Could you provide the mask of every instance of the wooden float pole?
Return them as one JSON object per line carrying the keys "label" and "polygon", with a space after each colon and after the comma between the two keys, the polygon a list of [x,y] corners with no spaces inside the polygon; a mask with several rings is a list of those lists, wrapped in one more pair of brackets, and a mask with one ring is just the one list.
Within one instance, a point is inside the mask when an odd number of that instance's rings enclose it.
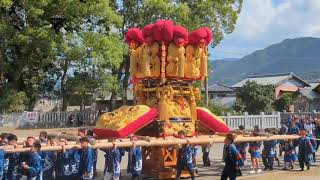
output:
{"label": "wooden float pole", "polygon": [[[156,146],[162,147],[165,146],[169,146],[186,144],[188,143],[194,145],[198,145],[214,143],[223,143],[226,136],[211,135],[213,136],[200,136],[189,138],[182,139],[176,138],[152,138],[148,140],[144,140],[130,141],[130,139],[124,139],[120,141],[110,142],[106,140],[97,140],[95,144],[90,147],[98,149],[107,148],[111,148],[115,145],[117,147],[130,147],[134,144],[137,146],[147,147]],[[238,135],[235,139],[235,142],[246,142],[259,141],[282,140],[291,140],[299,138],[301,136],[293,135],[282,135],[260,136],[250,136],[252,137]],[[31,148],[23,148],[21,147],[13,149],[12,147],[8,146],[2,146],[0,148],[7,152],[12,153],[22,152],[29,151]],[[40,151],[59,151],[63,150],[63,145],[58,145],[54,146],[43,146]],[[80,148],[82,147],[78,144],[73,143],[71,144],[64,145],[64,149]]]}

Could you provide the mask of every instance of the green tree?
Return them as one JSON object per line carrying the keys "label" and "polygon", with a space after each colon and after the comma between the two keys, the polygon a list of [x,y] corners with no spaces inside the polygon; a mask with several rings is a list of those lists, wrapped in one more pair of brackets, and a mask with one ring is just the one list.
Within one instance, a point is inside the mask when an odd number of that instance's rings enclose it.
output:
{"label": "green tree", "polygon": [[[66,83],[69,77],[73,77],[72,71],[88,63],[89,54],[95,53],[90,62],[93,64],[97,61],[113,61],[112,57],[116,56],[113,51],[103,52],[96,47],[92,48],[84,45],[84,36],[90,33],[94,36],[114,39],[111,29],[120,27],[122,21],[120,16],[114,11],[111,0],[89,0],[85,1],[73,0],[24,0],[20,1],[12,0],[0,0],[0,82],[1,88],[5,88],[9,87],[18,92],[24,92],[28,99],[28,109],[31,110],[35,102],[38,97],[52,95],[49,91],[53,91],[55,82],[60,82],[58,94],[63,100],[63,109],[67,108],[65,100]],[[122,47],[122,42],[120,41],[113,41],[113,47]],[[92,71],[99,67],[92,66]],[[113,75],[109,73],[108,77]]]}
{"label": "green tree", "polygon": [[272,106],[274,101],[274,87],[271,85],[265,85],[267,86],[257,84],[255,81],[247,81],[245,85],[240,88],[237,93],[237,100],[236,105],[238,106],[233,108],[235,109],[239,108],[238,110],[246,111],[251,114],[257,114],[261,112],[268,112],[272,110]]}
{"label": "green tree", "polygon": [[279,111],[283,111],[284,110],[288,111],[291,105],[294,103],[295,99],[296,96],[292,93],[285,93],[283,94],[282,94],[280,98],[274,101],[274,104],[275,110]]}
{"label": "green tree", "polygon": [[10,113],[19,112],[23,112],[25,108],[25,104],[27,100],[27,97],[25,93],[23,92],[19,92],[15,90],[8,88],[6,88],[5,91],[2,92],[0,91],[2,94],[0,97],[0,113]]}

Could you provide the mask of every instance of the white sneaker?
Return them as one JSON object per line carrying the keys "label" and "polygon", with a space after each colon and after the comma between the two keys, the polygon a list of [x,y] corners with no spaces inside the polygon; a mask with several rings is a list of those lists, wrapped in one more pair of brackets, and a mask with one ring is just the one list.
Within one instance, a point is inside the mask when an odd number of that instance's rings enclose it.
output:
{"label": "white sneaker", "polygon": [[263,172],[261,171],[263,170],[259,169],[255,171],[258,173]]}
{"label": "white sneaker", "polygon": [[249,174],[253,174],[257,172],[255,170],[251,170],[250,172],[249,170]]}

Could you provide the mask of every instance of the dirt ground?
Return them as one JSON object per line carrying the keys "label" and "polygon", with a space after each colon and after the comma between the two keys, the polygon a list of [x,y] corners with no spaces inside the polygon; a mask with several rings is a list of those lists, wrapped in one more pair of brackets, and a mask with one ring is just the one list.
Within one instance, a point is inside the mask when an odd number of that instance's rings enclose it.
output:
{"label": "dirt ground", "polygon": [[[280,167],[276,166],[274,171],[264,171],[259,174],[249,175],[248,173],[250,169],[250,164],[244,167],[243,172],[245,174],[237,179],[246,180],[256,180],[254,179],[263,180],[316,180],[320,180],[320,162],[311,167],[311,170],[307,171],[300,172],[297,163],[294,171],[283,171],[282,168],[283,166],[281,161]],[[202,161],[201,156],[202,156],[200,148],[198,157],[197,155],[198,168],[200,177],[195,178],[201,180],[216,180],[220,179],[220,175],[222,171],[224,165],[221,159],[223,146],[222,144],[214,144],[211,149],[210,156],[212,163],[212,167],[204,167],[201,165]],[[41,129],[19,130],[11,128],[6,128],[0,127],[0,133],[4,132],[17,134],[16,135],[21,138],[25,138],[29,136],[38,136],[39,132],[44,130],[51,134],[56,134],[62,132],[72,133],[76,134],[77,130],[76,128],[50,129]],[[99,175],[96,179],[101,180],[103,179],[102,175],[104,164],[104,155],[100,150],[98,157],[98,164],[97,164]],[[130,179],[125,171],[127,166],[127,158],[126,155],[121,163],[121,167],[123,170],[123,180]],[[316,159],[320,159],[319,153]],[[280,161],[282,160],[282,157],[279,157]]]}

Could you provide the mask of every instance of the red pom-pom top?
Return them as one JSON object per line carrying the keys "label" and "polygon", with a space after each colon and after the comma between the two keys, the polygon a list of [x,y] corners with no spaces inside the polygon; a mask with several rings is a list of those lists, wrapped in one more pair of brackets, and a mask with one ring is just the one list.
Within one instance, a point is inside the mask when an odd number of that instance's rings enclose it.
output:
{"label": "red pom-pom top", "polygon": [[134,41],[138,43],[140,45],[142,44],[144,40],[141,29],[137,28],[131,28],[127,31],[126,36],[126,42],[129,46],[133,40]]}
{"label": "red pom-pom top", "polygon": [[152,44],[154,40],[153,33],[152,29],[153,29],[154,24],[148,24],[150,25],[146,25],[142,30],[142,34],[144,39],[144,42],[148,44]]}
{"label": "red pom-pom top", "polygon": [[207,45],[209,45],[213,38],[213,35],[211,29],[208,27],[202,27],[192,32],[189,36],[189,43],[193,45],[198,45],[202,42],[203,42]]}
{"label": "red pom-pom top", "polygon": [[172,21],[168,20],[160,20],[156,22],[152,28],[153,36],[154,34],[154,39],[159,42],[163,41],[168,42],[172,41],[173,37],[174,27],[174,23]]}
{"label": "red pom-pom top", "polygon": [[186,45],[188,42],[188,34],[189,34],[187,29],[185,27],[179,26],[174,26],[174,30],[173,39],[176,45],[181,44]]}

